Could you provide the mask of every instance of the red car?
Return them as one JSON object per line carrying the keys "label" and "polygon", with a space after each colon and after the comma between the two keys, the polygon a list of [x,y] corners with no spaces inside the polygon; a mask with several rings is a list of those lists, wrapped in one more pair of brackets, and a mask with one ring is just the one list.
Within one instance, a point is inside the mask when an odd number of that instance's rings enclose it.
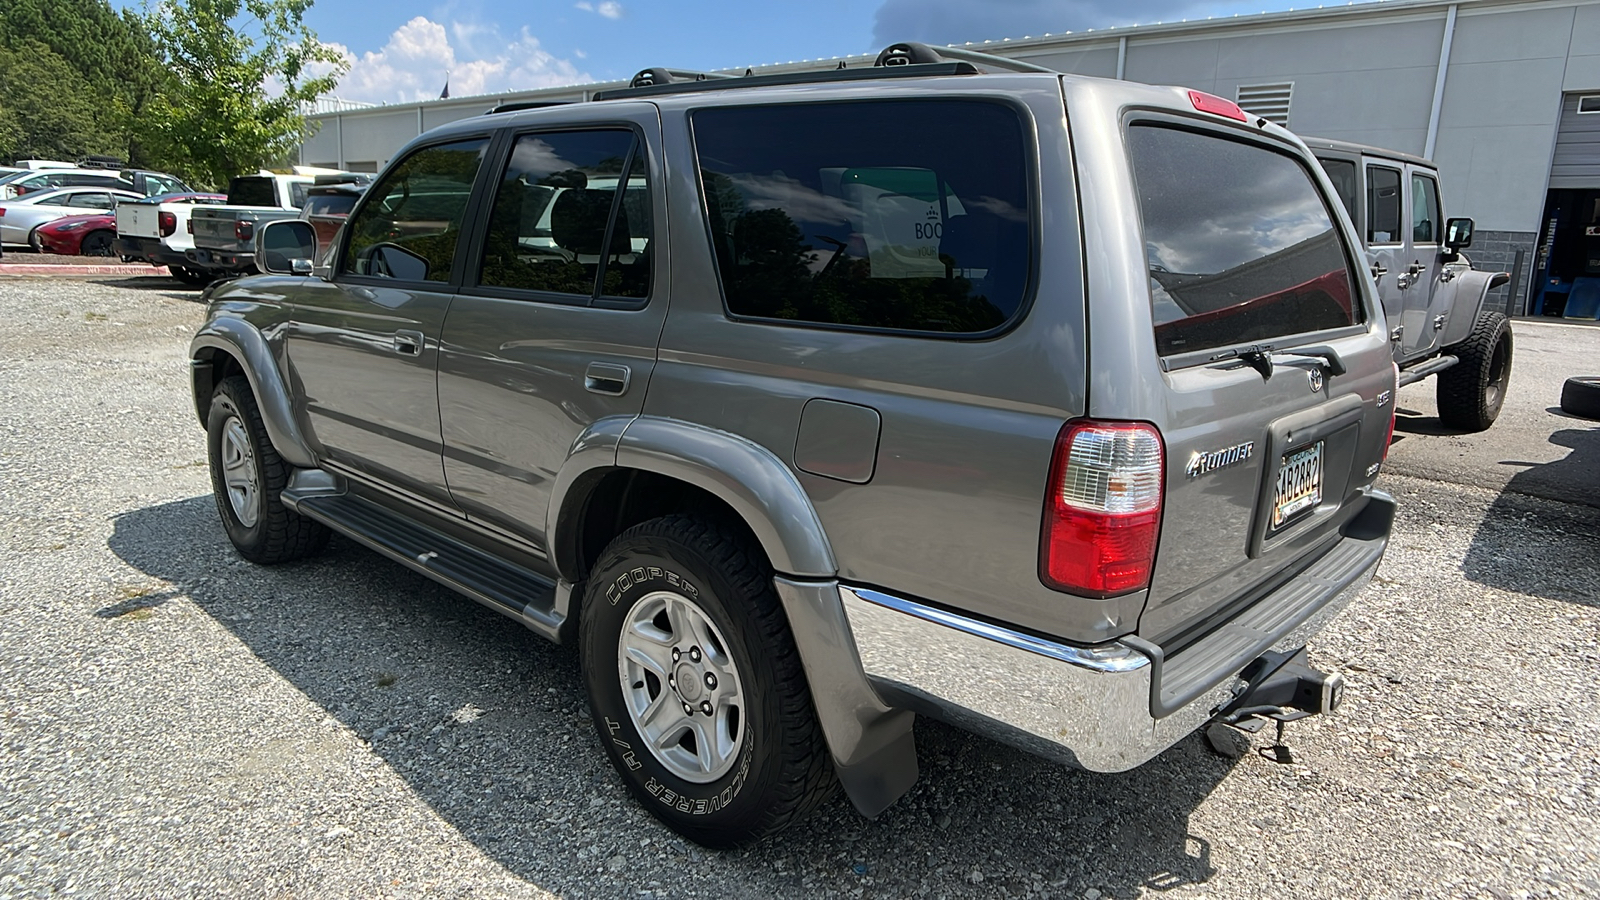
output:
{"label": "red car", "polygon": [[114,213],[95,213],[65,217],[52,221],[38,227],[36,231],[42,249],[46,252],[64,255],[107,256],[113,255],[116,236],[116,221]]}

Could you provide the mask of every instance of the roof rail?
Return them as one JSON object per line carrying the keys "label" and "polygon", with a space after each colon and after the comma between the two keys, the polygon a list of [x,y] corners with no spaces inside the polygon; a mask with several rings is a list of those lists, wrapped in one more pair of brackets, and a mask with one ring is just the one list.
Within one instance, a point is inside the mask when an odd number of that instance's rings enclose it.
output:
{"label": "roof rail", "polygon": [[517,101],[499,104],[484,114],[486,115],[566,105],[574,101],[562,100],[547,100],[539,101]]}
{"label": "roof rail", "polygon": [[633,98],[679,93],[815,83],[861,81],[914,77],[980,74],[975,66],[966,62],[942,62],[938,63],[847,68],[819,71],[788,72],[766,75],[750,75],[702,80],[652,84],[637,87],[619,88],[597,92],[592,98],[597,101]]}
{"label": "roof rail", "polygon": [[727,79],[735,76],[719,73],[661,68],[648,68],[640,71],[632,78],[629,84],[630,89],[656,85],[703,81],[717,79]]}
{"label": "roof rail", "polygon": [[1058,71],[1035,64],[956,47],[935,47],[915,42],[903,42],[887,46],[875,59],[874,66],[898,66],[953,61],[968,62],[991,69],[998,69],[1002,71],[1062,74]]}

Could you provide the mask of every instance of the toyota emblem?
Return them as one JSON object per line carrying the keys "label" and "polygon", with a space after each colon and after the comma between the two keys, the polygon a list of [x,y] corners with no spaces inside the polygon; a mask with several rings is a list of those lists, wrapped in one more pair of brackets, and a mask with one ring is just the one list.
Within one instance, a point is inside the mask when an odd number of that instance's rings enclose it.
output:
{"label": "toyota emblem", "polygon": [[1311,391],[1315,393],[1322,391],[1324,379],[1321,368],[1314,368],[1308,371],[1308,378]]}

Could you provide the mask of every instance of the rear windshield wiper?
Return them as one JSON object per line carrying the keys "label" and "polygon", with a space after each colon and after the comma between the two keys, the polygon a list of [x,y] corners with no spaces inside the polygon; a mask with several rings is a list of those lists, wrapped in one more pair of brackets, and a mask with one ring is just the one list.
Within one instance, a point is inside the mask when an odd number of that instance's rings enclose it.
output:
{"label": "rear windshield wiper", "polygon": [[1253,344],[1220,351],[1209,358],[1213,362],[1230,359],[1237,359],[1254,368],[1266,379],[1271,379],[1276,365],[1309,358],[1318,360],[1331,376],[1343,375],[1348,370],[1338,352],[1326,344],[1277,351],[1272,344]]}
{"label": "rear windshield wiper", "polygon": [[1237,359],[1251,366],[1261,373],[1264,379],[1270,379],[1273,373],[1274,364],[1272,356],[1273,346],[1269,344],[1254,344],[1250,345],[1226,349],[1211,356],[1209,361],[1213,362],[1230,359]]}

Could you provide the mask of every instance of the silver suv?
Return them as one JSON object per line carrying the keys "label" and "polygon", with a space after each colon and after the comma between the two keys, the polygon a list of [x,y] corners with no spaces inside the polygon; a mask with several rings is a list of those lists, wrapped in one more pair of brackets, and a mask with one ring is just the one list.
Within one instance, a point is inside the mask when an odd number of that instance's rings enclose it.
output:
{"label": "silver suv", "polygon": [[580,651],[594,723],[622,781],[651,812],[694,841],[728,847],[781,829],[841,787],[863,814],[877,815],[918,779],[913,720],[927,714],[1094,772],[1134,768],[1207,723],[1282,721],[1336,706],[1341,682],[1306,665],[1305,642],[1370,579],[1385,550],[1395,503],[1373,485],[1388,446],[1396,385],[1384,315],[1347,214],[1313,157],[1295,136],[1206,93],[1007,68],[1016,63],[897,44],[869,68],[720,80],[654,70],[590,103],[486,115],[421,135],[372,184],[324,257],[305,222],[271,222],[258,239],[266,275],[212,288],[208,318],[192,343],[193,385],[223,527],[244,558],[270,564],[317,553],[334,530]]}

